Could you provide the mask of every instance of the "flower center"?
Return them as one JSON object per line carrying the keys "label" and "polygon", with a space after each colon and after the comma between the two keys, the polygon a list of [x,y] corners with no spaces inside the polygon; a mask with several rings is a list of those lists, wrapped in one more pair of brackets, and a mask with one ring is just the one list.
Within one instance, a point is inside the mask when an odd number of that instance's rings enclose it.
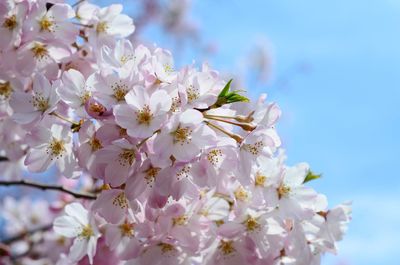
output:
{"label": "flower center", "polygon": [[62,157],[62,156],[66,150],[64,144],[65,144],[64,141],[53,138],[53,139],[48,146],[48,147],[46,152],[52,156],[53,158],[50,159],[57,158]]}
{"label": "flower center", "polygon": [[13,90],[9,82],[1,83],[0,81],[0,100],[4,100],[9,98]]}
{"label": "flower center", "polygon": [[89,141],[89,145],[91,146],[92,152],[94,152],[102,148],[103,148],[101,141],[98,138],[94,137]]}
{"label": "flower center", "polygon": [[39,22],[41,32],[42,31],[46,31],[50,32],[54,31],[53,28],[54,22],[50,20],[46,17],[43,17]]}
{"label": "flower center", "polygon": [[128,201],[124,192],[119,193],[113,200],[112,203],[114,206],[118,206],[123,209],[128,208]]}
{"label": "flower center", "polygon": [[132,54],[127,54],[129,55],[125,55],[121,56],[120,61],[122,64],[125,64],[129,61],[135,58],[134,57]]}
{"label": "flower center", "polygon": [[188,101],[190,103],[196,100],[200,97],[200,94],[198,89],[193,87],[193,85],[191,85],[186,89]]}
{"label": "flower center", "polygon": [[262,150],[263,146],[264,148],[264,143],[261,141],[259,141],[253,144],[243,144],[242,148],[246,151],[254,155],[258,155]]}
{"label": "flower center", "polygon": [[265,183],[267,178],[259,172],[257,172],[255,178],[255,186],[259,186],[263,187]]}
{"label": "flower center", "polygon": [[9,17],[5,19],[5,20],[2,26],[5,28],[9,29],[11,31],[16,28],[17,24],[18,25],[16,17],[16,15],[13,15]]}
{"label": "flower center", "polygon": [[214,221],[217,226],[218,227],[224,224],[225,223],[223,219],[218,220]]}
{"label": "flower center", "polygon": [[162,243],[159,243],[158,245],[161,249],[162,254],[163,254],[174,251],[175,249],[176,248],[172,245],[167,243],[160,242]]}
{"label": "flower center", "polygon": [[121,166],[127,166],[127,165],[131,166],[133,163],[135,159],[135,151],[130,149],[124,149],[119,155],[119,162]]}
{"label": "flower center", "polygon": [[188,128],[189,127],[185,127],[183,128],[179,128],[173,133],[174,135],[174,143],[180,143],[181,145],[188,144],[191,142],[191,137],[192,129]]}
{"label": "flower center", "polygon": [[32,51],[35,58],[40,60],[41,59],[48,56],[48,51],[46,47],[46,45],[39,43],[35,43],[31,50]]}
{"label": "flower center", "polygon": [[172,102],[170,110],[171,112],[175,112],[179,111],[179,108],[181,104],[181,100],[179,96],[175,96],[177,97],[172,98]]}
{"label": "flower center", "polygon": [[224,255],[228,255],[234,253],[236,251],[234,247],[233,246],[233,241],[227,241],[221,240],[219,245],[218,248],[222,253]]}
{"label": "flower center", "polygon": [[98,23],[96,29],[97,34],[104,33],[108,30],[109,26],[108,26],[107,22],[102,21]]}
{"label": "flower center", "polygon": [[185,165],[187,166],[185,166],[180,170],[176,173],[176,176],[177,180],[182,180],[180,179],[187,178],[189,176],[190,168],[192,167]]}
{"label": "flower center", "polygon": [[84,105],[85,104],[88,99],[89,101],[89,99],[91,95],[89,91],[84,91],[80,96],[80,100],[82,105]]}
{"label": "flower center", "polygon": [[257,219],[252,217],[249,214],[246,220],[245,220],[243,224],[246,226],[247,231],[254,231],[260,229],[260,225],[257,221]]}
{"label": "flower center", "polygon": [[207,156],[208,161],[213,165],[216,166],[220,160],[220,159],[222,156],[222,151],[219,149],[214,149],[210,151]]}
{"label": "flower center", "polygon": [[172,73],[174,71],[171,65],[169,64],[164,64],[163,67],[164,67],[164,71],[167,73]]}
{"label": "flower center", "polygon": [[248,198],[248,194],[246,190],[241,186],[240,186],[234,191],[234,195],[237,200],[242,201],[246,201]]}
{"label": "flower center", "polygon": [[160,168],[154,167],[150,167],[149,169],[145,171],[145,175],[144,177],[148,185],[152,186],[152,183],[154,183],[156,177],[160,170]]}
{"label": "flower center", "polygon": [[31,102],[34,107],[35,108],[43,113],[49,108],[49,99],[43,97],[41,93],[37,93],[36,95],[32,97],[32,101]]}
{"label": "flower center", "polygon": [[287,195],[290,193],[291,189],[290,187],[284,184],[281,184],[278,188],[277,190],[279,199],[283,197],[289,196]]}
{"label": "flower center", "polygon": [[89,240],[90,237],[94,235],[94,233],[92,227],[89,225],[87,225],[83,227],[81,233],[80,232],[79,237],[85,239]]}
{"label": "flower center", "polygon": [[134,233],[134,223],[132,223],[124,222],[124,223],[119,226],[119,227],[121,234],[125,237],[133,237]]}
{"label": "flower center", "polygon": [[185,225],[187,223],[188,217],[187,215],[182,215],[180,216],[179,216],[175,218],[173,218],[173,223],[174,227],[176,225]]}
{"label": "flower center", "polygon": [[144,105],[143,109],[139,111],[137,111],[136,116],[137,114],[137,118],[136,118],[139,124],[142,124],[149,125],[153,117],[153,114],[152,114],[148,105]]}
{"label": "flower center", "polygon": [[128,90],[128,86],[125,84],[115,84],[110,87],[113,89],[113,94],[114,98],[118,101],[121,101],[125,99],[125,95],[127,94]]}
{"label": "flower center", "polygon": [[91,103],[89,107],[90,111],[95,112],[93,113],[98,113],[98,115],[102,115],[106,110],[106,108],[102,105],[98,103],[94,102],[95,103]]}

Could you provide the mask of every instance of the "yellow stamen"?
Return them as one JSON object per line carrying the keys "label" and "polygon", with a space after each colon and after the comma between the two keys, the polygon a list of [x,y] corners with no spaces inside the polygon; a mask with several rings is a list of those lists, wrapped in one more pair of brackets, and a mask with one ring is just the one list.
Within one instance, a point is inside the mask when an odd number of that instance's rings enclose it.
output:
{"label": "yellow stamen", "polygon": [[42,31],[47,31],[51,32],[55,30],[53,28],[54,22],[50,20],[46,17],[43,17],[39,22],[41,32]]}
{"label": "yellow stamen", "polygon": [[245,220],[243,224],[246,226],[247,231],[253,231],[258,230],[260,229],[260,225],[257,221],[257,219],[252,217],[249,214],[246,220]]}
{"label": "yellow stamen", "polygon": [[134,233],[134,223],[131,223],[125,222],[119,226],[119,228],[121,232],[121,234],[125,237],[133,237]]}
{"label": "yellow stamen", "polygon": [[153,114],[152,114],[148,105],[144,105],[143,109],[139,111],[136,112],[137,117],[136,119],[139,124],[151,125],[150,124],[150,123],[153,118]]}
{"label": "yellow stamen", "polygon": [[103,22],[99,22],[97,25],[96,30],[97,34],[104,33],[108,30],[109,26],[108,26],[107,22],[101,21]]}
{"label": "yellow stamen", "polygon": [[278,188],[277,190],[279,199],[283,197],[289,196],[287,195],[290,193],[291,189],[290,187],[282,183]]}
{"label": "yellow stamen", "polygon": [[5,20],[2,26],[5,28],[9,29],[11,31],[16,28],[18,24],[17,22],[16,15],[13,15],[9,17],[5,19]]}
{"label": "yellow stamen", "polygon": [[46,152],[52,156],[51,160],[52,159],[55,157],[55,158],[59,158],[63,156],[63,155],[66,151],[64,144],[65,144],[64,141],[53,138],[53,139],[49,144]]}
{"label": "yellow stamen", "polygon": [[124,192],[120,192],[112,201],[112,204],[115,206],[117,206],[123,209],[128,208],[128,201]]}
{"label": "yellow stamen", "polygon": [[13,91],[12,86],[11,88],[10,82],[6,82],[4,83],[0,82],[0,100],[4,100],[9,98],[11,95]]}
{"label": "yellow stamen", "polygon": [[219,245],[218,248],[222,253],[224,255],[228,255],[234,253],[236,251],[234,247],[233,246],[233,241],[227,241],[221,240]]}
{"label": "yellow stamen", "polygon": [[83,238],[88,240],[90,237],[94,235],[94,233],[92,227],[90,225],[86,225],[88,226],[83,227],[81,233],[80,232],[79,237]]}
{"label": "yellow stamen", "polygon": [[262,173],[258,172],[257,171],[255,178],[255,186],[259,186],[263,187],[265,183],[267,178],[266,176],[260,174]]}
{"label": "yellow stamen", "polygon": [[40,60],[48,56],[48,51],[46,47],[46,45],[36,42],[32,48],[31,49],[35,58]]}
{"label": "yellow stamen", "polygon": [[189,144],[191,141],[191,139],[192,129],[188,128],[189,127],[185,127],[183,128],[179,128],[173,133],[174,135],[174,143],[180,143],[181,145],[185,144]]}
{"label": "yellow stamen", "polygon": [[135,160],[135,151],[130,149],[124,149],[119,155],[119,159],[120,165],[124,166],[128,166],[127,165],[131,166]]}
{"label": "yellow stamen", "polygon": [[175,218],[173,218],[173,223],[174,227],[176,225],[185,225],[187,223],[188,217],[189,216],[184,215],[180,215],[182,216],[179,216]]}

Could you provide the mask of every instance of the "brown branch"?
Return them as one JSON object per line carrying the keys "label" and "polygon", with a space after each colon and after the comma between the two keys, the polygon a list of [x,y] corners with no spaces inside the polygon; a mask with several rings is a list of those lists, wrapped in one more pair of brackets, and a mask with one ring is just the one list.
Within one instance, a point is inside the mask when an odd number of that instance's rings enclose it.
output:
{"label": "brown branch", "polygon": [[61,192],[69,194],[75,197],[76,198],[92,200],[94,200],[98,197],[94,194],[83,192],[78,192],[62,187],[64,186],[55,185],[51,185],[40,183],[23,180],[13,181],[1,181],[0,179],[0,186],[23,186],[35,188],[43,190],[52,190]]}
{"label": "brown branch", "polygon": [[12,237],[4,239],[5,240],[0,241],[0,244],[3,244],[8,245],[12,243],[17,241],[22,240],[27,236],[29,236],[34,234],[37,232],[44,232],[49,230],[54,226],[51,224],[46,224],[48,225],[44,225],[31,230],[25,231]]}
{"label": "brown branch", "polygon": [[79,0],[79,1],[73,4],[72,7],[75,7],[79,5],[85,1],[86,0]]}

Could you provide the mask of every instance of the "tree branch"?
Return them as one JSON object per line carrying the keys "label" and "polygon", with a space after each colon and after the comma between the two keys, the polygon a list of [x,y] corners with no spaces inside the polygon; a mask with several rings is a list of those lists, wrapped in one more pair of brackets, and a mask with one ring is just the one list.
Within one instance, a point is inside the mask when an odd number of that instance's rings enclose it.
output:
{"label": "tree branch", "polygon": [[54,226],[51,224],[46,224],[48,225],[44,225],[31,230],[25,231],[12,237],[4,239],[5,240],[0,241],[1,244],[3,244],[7,245],[12,243],[23,239],[27,236],[33,235],[34,233],[39,232],[44,232],[49,230]]}
{"label": "tree branch", "polygon": [[24,186],[45,190],[52,190],[66,193],[71,195],[77,198],[92,200],[94,200],[98,197],[95,194],[80,192],[73,191],[58,185],[51,185],[40,183],[23,180],[13,181],[1,181],[0,179],[0,186]]}

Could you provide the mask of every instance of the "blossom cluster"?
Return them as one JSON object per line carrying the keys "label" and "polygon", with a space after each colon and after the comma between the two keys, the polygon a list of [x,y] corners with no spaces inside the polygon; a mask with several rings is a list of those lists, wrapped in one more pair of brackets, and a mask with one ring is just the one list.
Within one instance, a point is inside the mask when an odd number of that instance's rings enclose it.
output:
{"label": "blossom cluster", "polygon": [[55,180],[71,188],[83,188],[94,197],[78,198],[63,194],[50,202],[6,199],[1,211],[7,221],[6,232],[11,235],[35,230],[24,246],[12,244],[3,258],[6,265],[19,258],[21,264],[153,264],[211,264],[320,264],[321,256],[327,252],[336,253],[336,242],[341,240],[350,219],[351,205],[344,204],[328,209],[327,198],[304,183],[317,177],[305,162],[288,167],[275,125],[281,114],[278,105],[266,101],[265,94],[253,103],[240,91],[231,89],[231,81],[224,80],[206,64],[199,66],[194,64],[176,70],[171,52],[160,48],[131,43],[127,38],[135,29],[132,19],[122,13],[122,5],[113,5],[102,8],[84,1],[72,6],[62,1],[28,0],[8,0],[0,2],[0,147],[2,180],[19,180],[24,172],[53,174]]}

